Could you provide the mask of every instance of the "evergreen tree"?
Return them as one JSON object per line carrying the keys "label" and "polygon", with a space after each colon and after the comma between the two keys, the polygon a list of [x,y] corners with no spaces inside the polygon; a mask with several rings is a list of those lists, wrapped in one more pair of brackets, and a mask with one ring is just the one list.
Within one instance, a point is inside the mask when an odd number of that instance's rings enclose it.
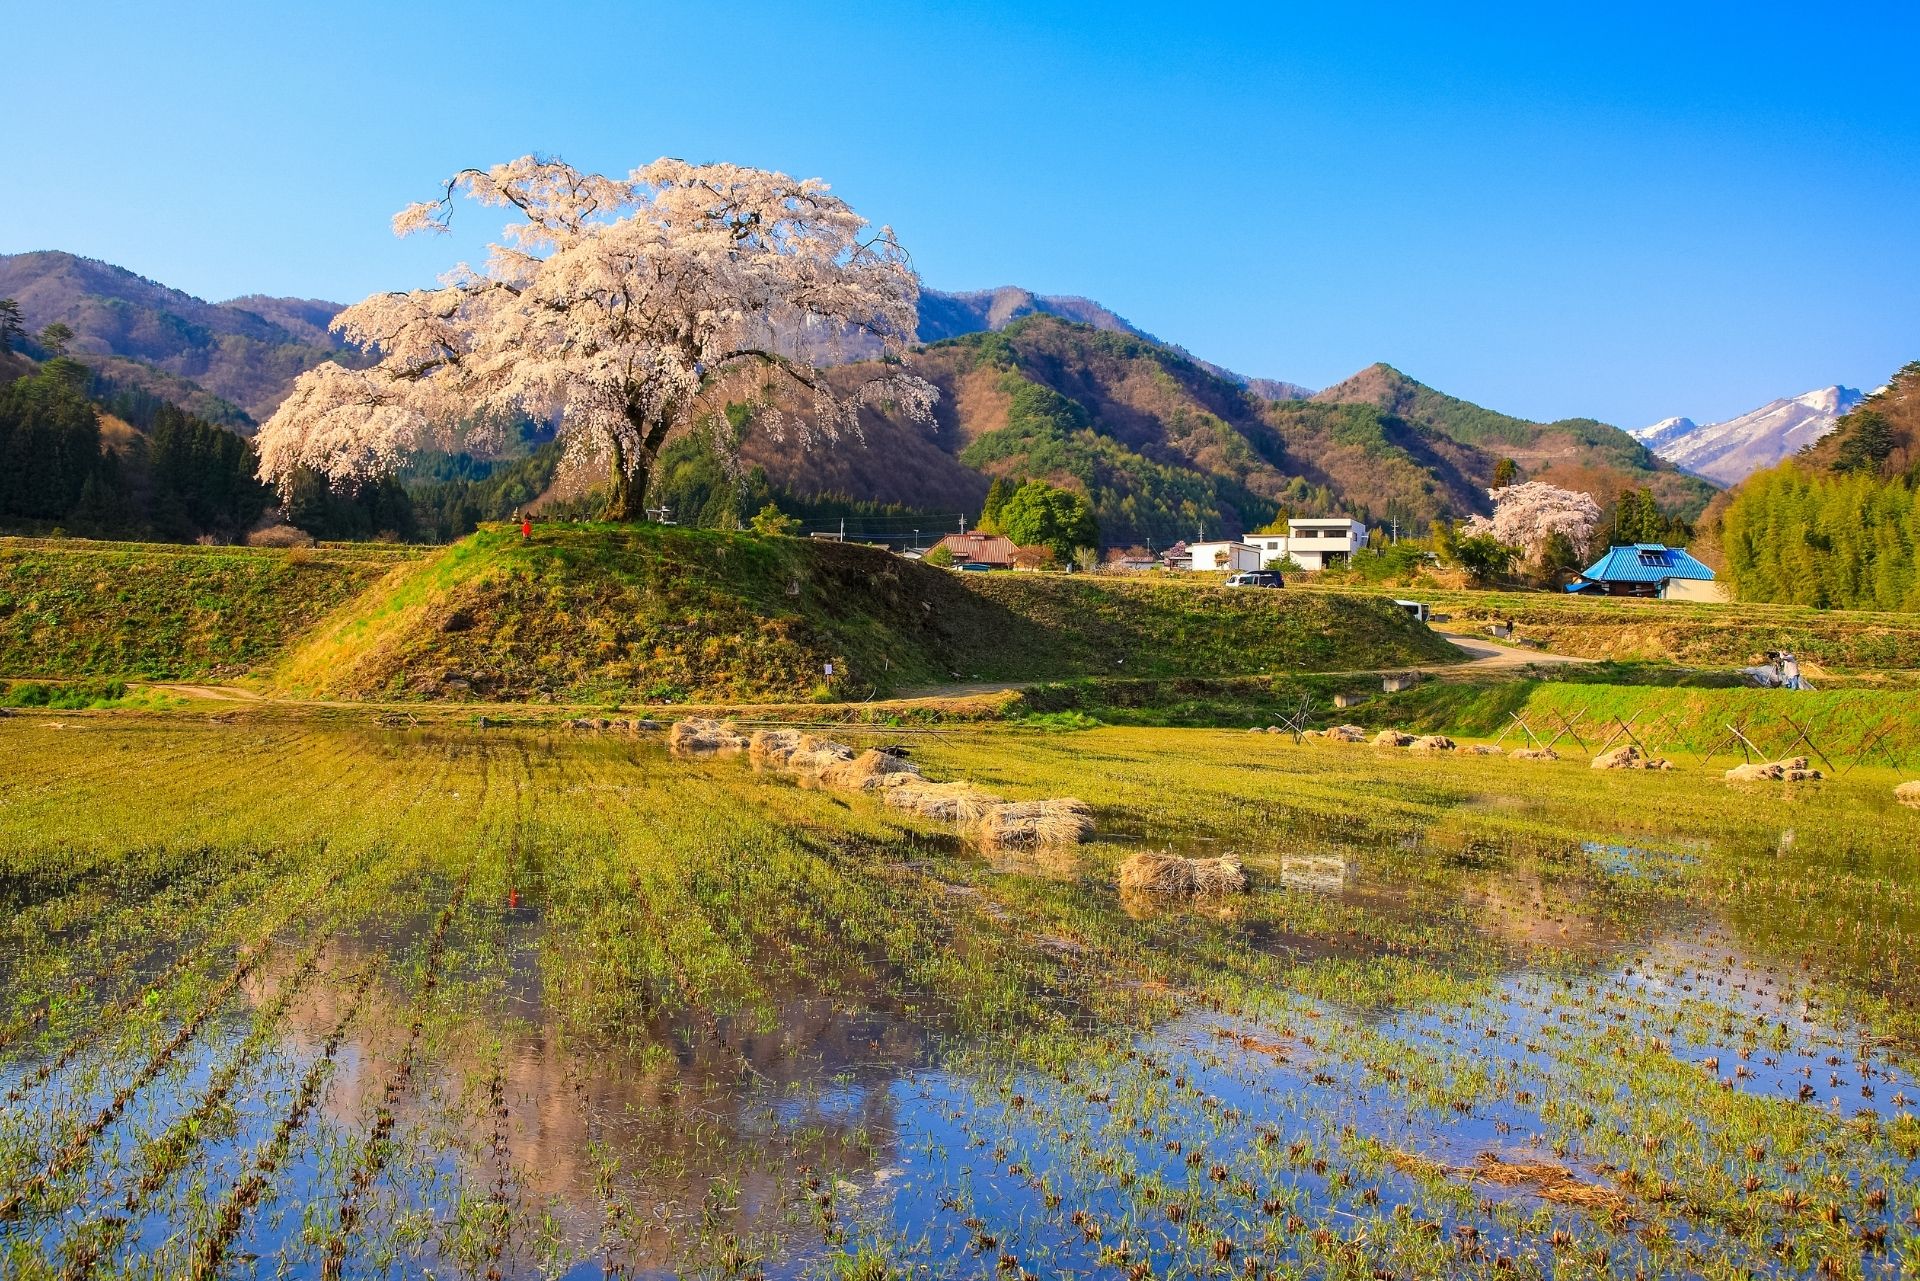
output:
{"label": "evergreen tree", "polygon": [[16,300],[11,298],[0,298],[0,352],[12,350],[26,335],[21,310]]}
{"label": "evergreen tree", "polygon": [[1004,476],[996,476],[991,483],[982,508],[978,528],[990,532],[1000,532],[999,518],[1006,502],[1015,491],[1014,485]]}

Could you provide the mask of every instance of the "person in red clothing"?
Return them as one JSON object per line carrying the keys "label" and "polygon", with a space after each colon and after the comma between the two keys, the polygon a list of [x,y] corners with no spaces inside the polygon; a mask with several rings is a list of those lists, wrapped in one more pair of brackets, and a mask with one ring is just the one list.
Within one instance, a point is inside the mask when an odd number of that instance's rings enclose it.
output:
{"label": "person in red clothing", "polygon": [[531,529],[531,525],[530,518],[523,516],[521,522],[521,532],[524,540],[530,539]]}

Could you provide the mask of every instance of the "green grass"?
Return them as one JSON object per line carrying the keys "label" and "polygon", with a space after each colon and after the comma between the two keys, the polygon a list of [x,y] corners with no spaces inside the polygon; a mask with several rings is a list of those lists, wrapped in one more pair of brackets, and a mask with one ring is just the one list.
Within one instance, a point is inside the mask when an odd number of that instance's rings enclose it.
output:
{"label": "green grass", "polygon": [[[680,760],[626,737],[316,725],[253,709],[234,724],[112,716],[10,720],[0,803],[0,1271],[10,1276],[272,1273],[545,1276],[582,1272],[715,1276],[1893,1276],[1914,1253],[1920,1203],[1918,813],[1894,804],[1887,770],[1816,785],[1740,791],[1688,772],[1626,775],[1187,730],[957,731],[912,740],[921,768],[1017,798],[1076,793],[1094,806],[1095,839],[1041,854],[985,849],[954,829],[729,761]],[[1253,890],[1226,902],[1143,903],[1116,892],[1117,866],[1142,848],[1240,856]],[[1486,1157],[1545,1163],[1627,1210],[1554,1202],[1538,1184],[1479,1178]]]}
{"label": "green grass", "polygon": [[702,702],[804,698],[855,701],[878,693],[976,680],[1017,680],[1110,671],[1149,675],[1224,675],[1248,670],[1349,668],[1454,660],[1455,651],[1379,599],[1210,589],[1171,589],[1131,581],[1030,574],[980,575],[940,571],[859,546],[649,526],[586,526],[546,526],[528,543],[512,531],[486,530],[434,555],[350,602],[289,650],[273,669],[276,688],[295,695],[356,698]]}
{"label": "green grass", "polygon": [[376,549],[276,550],[0,539],[0,675],[24,678],[109,678],[185,679],[235,676],[261,663],[335,605],[367,587],[406,554]]}

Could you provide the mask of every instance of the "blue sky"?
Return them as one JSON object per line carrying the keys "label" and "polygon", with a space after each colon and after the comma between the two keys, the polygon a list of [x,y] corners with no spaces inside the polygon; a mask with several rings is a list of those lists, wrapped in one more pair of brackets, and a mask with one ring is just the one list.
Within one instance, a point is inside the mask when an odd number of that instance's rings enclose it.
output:
{"label": "blue sky", "polygon": [[[664,154],[747,163],[825,178],[868,217],[895,226],[929,284],[950,289],[1004,284],[1094,297],[1154,333],[1243,372],[1323,386],[1380,359],[1450,393],[1533,418],[1591,415],[1632,427],[1676,413],[1705,421],[1834,381],[1871,388],[1920,351],[1920,84],[1911,71],[1920,7],[1886,5],[1286,6],[987,4],[812,6],[569,4],[96,5],[8,5],[0,252],[54,247],[103,258],[210,299],[257,292],[347,299],[429,280],[471,246],[388,234],[387,217],[456,169],[538,151],[613,172]],[[465,210],[465,231],[484,239],[484,216]]]}

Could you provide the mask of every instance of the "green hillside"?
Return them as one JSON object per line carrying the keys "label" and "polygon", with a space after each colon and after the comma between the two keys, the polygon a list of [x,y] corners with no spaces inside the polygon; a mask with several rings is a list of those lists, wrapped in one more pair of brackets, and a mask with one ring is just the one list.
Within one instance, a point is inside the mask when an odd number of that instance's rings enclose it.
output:
{"label": "green hillside", "polygon": [[86,676],[191,679],[236,676],[269,658],[333,607],[360,592],[410,554],[379,549],[284,550],[0,539],[0,676],[66,678]]}
{"label": "green hillside", "polygon": [[761,698],[861,698],[872,692],[979,679],[1016,679],[1111,671],[1163,675],[1378,666],[1456,659],[1452,648],[1380,599],[1153,585],[1056,575],[957,575],[858,546],[660,527],[545,527],[528,543],[510,531],[488,530],[422,560],[349,603],[288,651],[270,673],[273,687],[288,694],[342,698],[728,701]]}

